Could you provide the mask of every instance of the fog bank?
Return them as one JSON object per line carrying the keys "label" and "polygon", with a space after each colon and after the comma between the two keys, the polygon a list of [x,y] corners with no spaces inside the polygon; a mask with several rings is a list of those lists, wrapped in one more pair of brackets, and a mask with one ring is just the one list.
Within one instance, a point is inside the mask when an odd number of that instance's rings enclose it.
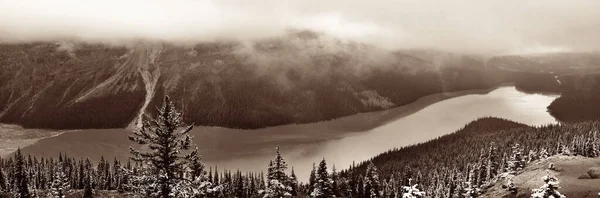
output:
{"label": "fog bank", "polygon": [[230,40],[249,41],[282,35],[290,29],[306,29],[327,34],[341,39],[362,42],[389,49],[432,48],[448,51],[510,53],[545,51],[581,51],[598,50],[600,43],[600,0],[454,0],[380,0],[376,1],[356,0],[332,0],[328,1],[304,0],[144,0],[0,0],[0,42],[22,42],[68,40],[95,42],[121,42],[137,40],[149,40],[178,43],[193,43],[220,40]]}

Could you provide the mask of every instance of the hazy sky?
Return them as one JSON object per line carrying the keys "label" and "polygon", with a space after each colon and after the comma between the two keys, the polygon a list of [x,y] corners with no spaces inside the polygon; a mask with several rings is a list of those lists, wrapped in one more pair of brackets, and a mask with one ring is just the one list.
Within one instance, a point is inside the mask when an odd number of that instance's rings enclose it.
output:
{"label": "hazy sky", "polygon": [[326,33],[344,39],[364,42],[387,48],[432,48],[476,52],[520,52],[552,50],[598,50],[600,46],[600,0],[325,0],[123,0],[0,0],[0,40],[5,42],[71,39],[90,41],[119,41],[137,39],[144,39],[179,42],[196,42],[222,39],[249,40],[280,35],[288,29],[308,29]]}

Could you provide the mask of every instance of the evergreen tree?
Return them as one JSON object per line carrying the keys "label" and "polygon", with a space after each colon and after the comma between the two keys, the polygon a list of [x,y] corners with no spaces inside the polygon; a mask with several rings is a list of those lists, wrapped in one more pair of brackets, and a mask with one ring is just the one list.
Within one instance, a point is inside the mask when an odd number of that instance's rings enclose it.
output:
{"label": "evergreen tree", "polygon": [[69,179],[62,169],[62,165],[65,161],[61,162],[60,162],[56,169],[54,176],[54,178],[50,187],[50,191],[48,195],[48,197],[57,198],[65,198],[68,194],[70,191],[71,187],[69,181]]}
{"label": "evergreen tree", "polygon": [[287,165],[284,158],[281,155],[279,145],[276,148],[276,155],[275,159],[271,161],[268,169],[269,171],[267,177],[267,188],[263,192],[265,197],[284,197],[291,196],[290,192],[292,187],[289,187],[287,180],[288,178],[285,173],[286,168],[287,170]]}
{"label": "evergreen tree", "polygon": [[30,198],[31,196],[29,189],[27,174],[24,159],[22,154],[21,153],[20,148],[18,148],[15,154],[14,159],[15,163],[14,168],[14,185],[16,188],[16,190],[14,194],[14,198]]}
{"label": "evergreen tree", "polygon": [[523,150],[520,146],[519,144],[515,144],[512,148],[512,154],[508,162],[508,172],[514,173],[517,171],[521,170],[524,166],[523,153],[522,155]]}
{"label": "evergreen tree", "polygon": [[379,174],[377,168],[372,161],[370,161],[368,167],[367,165],[366,173],[364,181],[364,189],[365,197],[369,197],[372,198],[377,197],[381,197],[380,190],[381,188],[379,178]]}
{"label": "evergreen tree", "polygon": [[293,166],[292,168],[289,180],[289,184],[291,188],[290,194],[293,196],[298,196],[298,183],[297,178],[294,171],[294,170]]}
{"label": "evergreen tree", "polygon": [[[7,184],[6,178],[2,167],[0,164],[0,192],[6,192],[10,190],[6,188],[9,186]],[[0,161],[2,160],[1,158]]]}
{"label": "evergreen tree", "polygon": [[334,193],[332,187],[332,181],[327,171],[327,166],[326,161],[324,158],[319,164],[316,174],[316,182],[312,192],[310,194],[311,197],[321,198],[325,198],[334,197]]}
{"label": "evergreen tree", "polygon": [[313,192],[315,184],[316,184],[316,166],[314,162],[313,161],[312,169],[309,178],[308,189],[307,194],[309,194]]}
{"label": "evergreen tree", "polygon": [[566,197],[559,192],[558,191],[559,187],[558,185],[559,183],[556,177],[552,176],[548,174],[548,175],[543,177],[542,179],[545,183],[543,186],[538,189],[534,189],[532,194],[531,197],[534,198],[562,198]]}
{"label": "evergreen tree", "polygon": [[93,191],[91,181],[90,175],[88,173],[85,177],[83,184],[84,186],[84,193],[83,197],[86,198],[92,198],[93,196]]}
{"label": "evergreen tree", "polygon": [[357,197],[365,197],[365,182],[363,178],[364,178],[361,174],[358,178],[358,180],[356,188],[357,193]]}
{"label": "evergreen tree", "polygon": [[333,195],[336,197],[341,197],[341,194],[339,185],[339,181],[338,174],[335,167],[335,163],[332,168],[332,172],[331,176],[332,186]]}
{"label": "evergreen tree", "polygon": [[488,160],[487,158],[488,165],[487,176],[488,176],[487,180],[489,180],[499,174],[500,167],[499,160],[500,162],[500,157],[498,154],[498,150],[495,143],[493,142],[492,141],[488,150]]}
{"label": "evergreen tree", "polygon": [[407,186],[403,186],[403,193],[402,197],[405,198],[420,198],[425,196],[425,193],[418,189],[418,185],[416,184],[413,185],[412,183],[412,179],[409,179],[409,185]]}
{"label": "evergreen tree", "polygon": [[187,126],[182,131],[177,131],[182,125],[182,120],[181,113],[176,110],[173,103],[170,101],[169,97],[165,97],[163,106],[158,111],[157,119],[144,120],[141,128],[135,131],[129,137],[130,140],[139,144],[148,146],[149,152],[143,152],[130,147],[131,153],[134,155],[133,160],[144,164],[148,170],[144,172],[147,182],[143,182],[141,188],[148,192],[147,196],[167,198],[172,196],[171,191],[174,185],[185,179],[180,176],[184,170],[184,166],[188,164],[190,159],[197,154],[196,150],[190,151],[192,139],[188,134],[194,125]]}
{"label": "evergreen tree", "polygon": [[597,143],[598,143],[597,133],[595,132],[589,132],[587,139],[585,143],[584,150],[584,156],[589,157],[598,157],[599,153],[598,147]]}

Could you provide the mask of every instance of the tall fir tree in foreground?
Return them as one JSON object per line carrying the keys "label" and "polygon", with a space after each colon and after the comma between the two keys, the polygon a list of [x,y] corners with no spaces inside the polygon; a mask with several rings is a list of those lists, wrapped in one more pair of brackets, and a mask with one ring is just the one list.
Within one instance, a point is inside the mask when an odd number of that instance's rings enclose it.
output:
{"label": "tall fir tree in foreground", "polygon": [[289,179],[284,171],[287,169],[287,164],[284,159],[281,155],[279,145],[276,148],[276,155],[275,159],[271,161],[268,168],[267,181],[267,188],[263,192],[263,197],[287,197],[291,196],[291,188],[288,181]]}
{"label": "tall fir tree in foreground", "polygon": [[15,162],[14,173],[14,183],[16,190],[14,193],[14,198],[30,198],[31,196],[29,189],[28,173],[26,171],[25,167],[25,163],[23,155],[22,156],[21,152],[19,147],[16,152],[14,158]]}
{"label": "tall fir tree in foreground", "polygon": [[334,193],[332,187],[332,181],[327,170],[327,164],[325,159],[323,158],[321,162],[319,163],[316,174],[316,182],[315,182],[313,190],[310,195],[311,197],[322,198],[327,198],[334,197]]}
{"label": "tall fir tree in foreground", "polygon": [[182,125],[182,120],[181,113],[176,110],[174,104],[170,101],[169,97],[165,97],[163,106],[159,109],[156,119],[148,118],[144,120],[141,128],[129,136],[129,140],[148,147],[148,151],[141,151],[130,147],[133,160],[142,164],[147,170],[144,171],[145,175],[138,175],[138,177],[143,177],[141,184],[141,192],[148,197],[160,197],[164,198],[173,197],[172,189],[181,182],[187,179],[182,177],[186,166],[198,155],[196,150],[191,148],[192,139],[188,134],[194,125],[186,126],[179,130]]}

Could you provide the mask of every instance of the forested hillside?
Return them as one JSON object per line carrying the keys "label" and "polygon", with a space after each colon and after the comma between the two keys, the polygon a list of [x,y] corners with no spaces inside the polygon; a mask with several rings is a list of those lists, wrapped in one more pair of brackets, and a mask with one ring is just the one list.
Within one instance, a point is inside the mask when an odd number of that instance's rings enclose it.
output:
{"label": "forested hillside", "polygon": [[428,195],[446,197],[462,197],[464,193],[481,194],[488,187],[499,181],[508,174],[515,174],[531,161],[557,154],[593,157],[598,157],[598,143],[597,132],[600,126],[600,122],[587,122],[583,123],[534,127],[526,126],[506,120],[495,118],[482,118],[467,125],[462,129],[454,133],[423,143],[408,147],[391,150],[341,172],[342,176],[347,184],[348,192],[359,194],[366,193],[358,184],[367,177],[366,173],[371,163],[378,168],[382,194],[385,188],[384,182],[393,187],[391,193],[399,193],[403,191],[398,186],[407,185],[409,178],[420,185]]}
{"label": "forested hillside", "polygon": [[325,120],[370,111],[382,110],[407,104],[421,97],[435,93],[490,88],[505,83],[513,83],[521,90],[538,92],[557,91],[558,84],[553,75],[531,71],[517,71],[506,67],[517,63],[504,59],[486,59],[480,56],[421,50],[390,51],[358,43],[345,42],[323,35],[311,32],[295,32],[279,38],[266,39],[252,43],[224,42],[202,43],[190,46],[180,46],[157,43],[134,43],[124,46],[62,42],[54,43],[2,44],[0,51],[0,68],[4,71],[0,75],[0,122],[20,125],[27,128],[120,128],[137,125],[142,115],[147,114],[159,105],[163,96],[170,95],[185,112],[184,121],[198,125],[219,126],[234,128],[256,128],[293,123],[305,123]]}
{"label": "forested hillside", "polygon": [[566,122],[579,122],[589,120],[600,120],[600,73],[590,73],[588,74],[572,74],[560,76],[562,93],[561,97],[552,102],[548,108],[551,114],[559,120]]}

